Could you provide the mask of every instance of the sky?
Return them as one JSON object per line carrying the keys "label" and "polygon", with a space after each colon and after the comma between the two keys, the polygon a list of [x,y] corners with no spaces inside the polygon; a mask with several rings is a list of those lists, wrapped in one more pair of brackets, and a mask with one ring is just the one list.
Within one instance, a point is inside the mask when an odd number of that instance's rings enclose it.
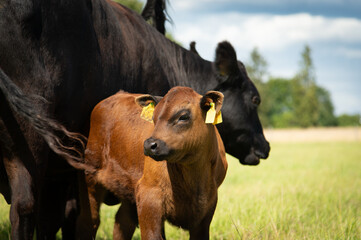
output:
{"label": "sky", "polygon": [[197,41],[196,49],[202,57],[213,62],[217,43],[227,39],[235,48],[238,60],[245,62],[250,61],[250,53],[256,46],[260,53],[267,61],[269,74],[274,77],[292,78],[300,68],[301,54],[306,44],[310,46],[316,74],[316,83],[330,92],[336,115],[345,114],[361,114],[361,0],[219,0],[168,0],[168,13],[173,22],[166,24],[167,31],[171,33],[186,49],[191,41]]}

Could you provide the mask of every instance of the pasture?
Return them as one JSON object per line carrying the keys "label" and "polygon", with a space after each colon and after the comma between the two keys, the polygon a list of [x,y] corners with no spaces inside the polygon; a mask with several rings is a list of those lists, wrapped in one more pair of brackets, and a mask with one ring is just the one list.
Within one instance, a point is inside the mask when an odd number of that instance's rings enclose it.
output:
{"label": "pasture", "polygon": [[[255,167],[240,165],[236,159],[228,156],[229,168],[226,178],[219,190],[219,199],[216,211],[211,226],[211,239],[361,239],[361,134],[358,129],[350,130],[354,136],[349,138],[336,137],[323,139],[316,137],[323,133],[316,132],[315,137],[301,138],[296,141],[296,132],[290,131],[285,135],[287,139],[275,137],[278,133],[274,130],[265,132],[271,143],[271,151],[269,159],[262,161],[260,165]],[[117,207],[102,206],[102,223],[98,232],[97,239],[111,239],[114,217]],[[9,239],[10,225],[8,218],[9,212],[9,207],[1,196],[0,201],[0,239]],[[166,233],[168,239],[188,239],[188,233],[167,224]],[[133,239],[140,239],[139,229]],[[332,131],[326,129],[328,134]]]}

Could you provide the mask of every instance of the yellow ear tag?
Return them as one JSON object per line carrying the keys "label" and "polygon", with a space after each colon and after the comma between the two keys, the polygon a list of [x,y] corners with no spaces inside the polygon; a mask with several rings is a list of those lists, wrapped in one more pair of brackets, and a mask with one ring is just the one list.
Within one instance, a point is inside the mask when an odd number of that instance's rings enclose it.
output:
{"label": "yellow ear tag", "polygon": [[222,122],[222,117],[221,112],[220,110],[217,114],[215,109],[215,105],[214,103],[210,103],[211,108],[207,111],[205,123],[213,123],[211,124],[215,125]]}
{"label": "yellow ear tag", "polygon": [[215,125],[221,123],[222,123],[222,115],[220,110],[216,115],[215,117],[215,121],[214,119],[213,125]]}
{"label": "yellow ear tag", "polygon": [[215,106],[215,105],[212,101],[212,103],[210,103],[210,107],[211,106],[209,110],[207,111],[206,118],[205,122],[206,124],[211,123],[213,124],[215,120],[216,115]]}
{"label": "yellow ear tag", "polygon": [[153,118],[154,107],[154,103],[152,101],[151,103],[144,107],[143,107],[141,115],[141,118],[147,121],[152,122],[153,122],[152,118]]}

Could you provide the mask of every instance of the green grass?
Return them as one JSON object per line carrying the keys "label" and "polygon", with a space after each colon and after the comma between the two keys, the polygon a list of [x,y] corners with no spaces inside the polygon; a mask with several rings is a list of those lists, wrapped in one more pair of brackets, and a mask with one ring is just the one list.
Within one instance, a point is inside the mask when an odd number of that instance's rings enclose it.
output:
{"label": "green grass", "polygon": [[[332,239],[361,239],[361,142],[334,142],[330,143],[273,143],[270,158],[259,165],[254,167],[240,165],[236,159],[228,156],[229,168],[225,181],[219,189],[219,199],[216,211],[211,226],[211,239]],[[102,206],[102,222],[96,239],[112,239],[113,220],[117,207]],[[8,207],[3,200],[0,200],[0,239],[8,239],[9,230],[8,215]],[[186,231],[167,225],[166,234],[168,239],[188,239],[189,235]],[[140,239],[139,229],[133,239]]]}
{"label": "green grass", "polygon": [[11,229],[9,219],[9,213],[10,207],[6,202],[2,195],[0,193],[0,239],[10,239],[10,233]]}

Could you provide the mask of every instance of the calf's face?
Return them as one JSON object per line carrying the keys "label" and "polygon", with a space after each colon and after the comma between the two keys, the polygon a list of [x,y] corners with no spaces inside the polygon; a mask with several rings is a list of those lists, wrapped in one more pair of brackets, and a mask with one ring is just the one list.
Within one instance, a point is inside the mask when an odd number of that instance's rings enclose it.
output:
{"label": "calf's face", "polygon": [[[186,87],[175,87],[170,90],[158,104],[154,100],[152,104],[156,104],[153,117],[154,125],[154,130],[150,138],[146,139],[144,143],[144,154],[151,157],[156,161],[166,160],[170,162],[181,162],[193,155],[206,150],[207,146],[215,139],[213,124],[205,124],[206,112],[211,108],[211,104],[214,104],[216,113],[220,111],[223,100],[223,94],[212,90],[203,96],[200,95],[190,88]],[[152,96],[147,95],[144,99],[143,95],[136,100],[139,105],[143,106],[149,104],[145,99]]]}

